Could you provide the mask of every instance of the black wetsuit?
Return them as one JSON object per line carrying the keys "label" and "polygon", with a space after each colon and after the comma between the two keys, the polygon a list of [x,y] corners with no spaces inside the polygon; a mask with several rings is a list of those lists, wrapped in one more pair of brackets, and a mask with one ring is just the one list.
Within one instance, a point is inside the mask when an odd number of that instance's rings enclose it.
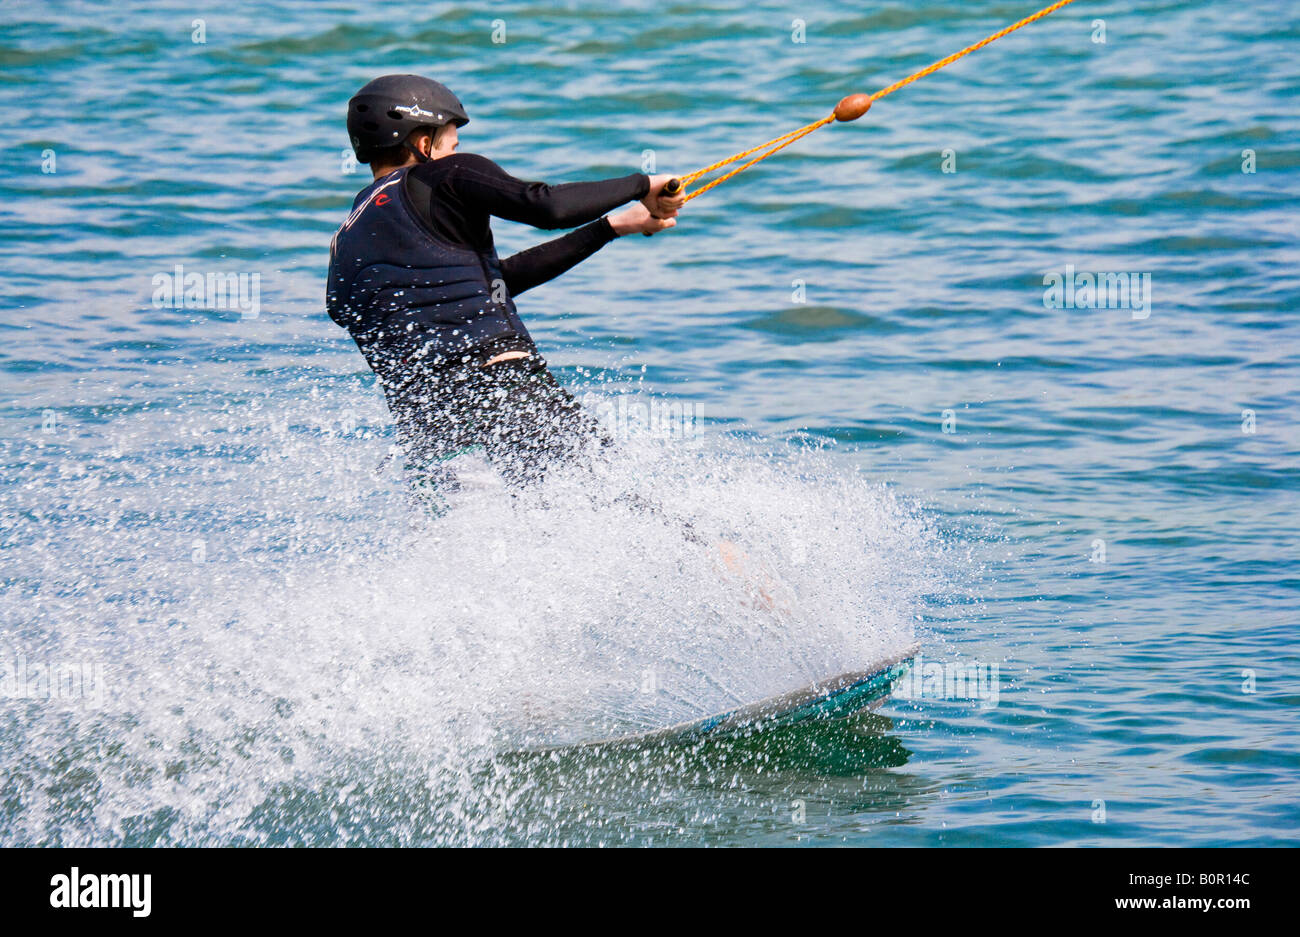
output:
{"label": "black wetsuit", "polygon": [[407,177],[407,187],[418,215],[441,239],[482,251],[495,249],[489,223],[491,215],[548,230],[581,226],[570,233],[501,260],[506,286],[514,296],[558,276],[617,237],[604,214],[608,211],[644,197],[649,191],[649,177],[639,173],[609,180],[555,185],[518,180],[485,157],[468,153],[457,153],[413,167]]}
{"label": "black wetsuit", "polygon": [[[455,484],[442,462],[472,447],[480,447],[509,483],[522,484],[539,479],[550,465],[578,454],[594,441],[604,441],[596,423],[552,376],[514,308],[513,297],[566,271],[617,237],[603,213],[648,194],[650,179],[641,173],[604,181],[555,185],[519,180],[482,156],[466,153],[446,156],[383,176],[357,196],[354,209],[333,243],[327,297],[331,317],[348,328],[382,383],[412,469],[442,485]],[[581,226],[563,236],[502,260],[497,257],[490,227],[492,215],[546,229]],[[485,365],[493,356],[509,351],[527,352],[527,357]]]}

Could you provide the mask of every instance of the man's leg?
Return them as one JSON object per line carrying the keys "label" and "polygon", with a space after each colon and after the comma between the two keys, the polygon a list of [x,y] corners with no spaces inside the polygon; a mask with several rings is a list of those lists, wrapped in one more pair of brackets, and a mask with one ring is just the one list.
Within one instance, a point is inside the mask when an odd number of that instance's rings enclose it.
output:
{"label": "man's leg", "polygon": [[485,369],[489,377],[486,392],[490,400],[489,418],[483,434],[487,455],[509,484],[520,487],[541,482],[552,467],[580,462],[589,457],[593,446],[605,447],[613,444],[598,424],[537,358],[498,363]]}
{"label": "man's leg", "polygon": [[[497,386],[495,396],[501,405],[493,410],[493,422],[486,434],[488,455],[508,482],[520,487],[541,481],[551,467],[567,464],[586,464],[614,446],[614,440],[604,433],[600,425],[543,365],[520,361],[514,370],[496,372],[493,379]],[[707,545],[688,520],[672,515],[656,502],[635,492],[622,492],[609,500],[613,503],[625,504],[639,512],[656,516],[681,528],[685,539],[696,544]]]}
{"label": "man's leg", "polygon": [[459,480],[448,463],[457,456],[482,448],[479,430],[484,422],[473,404],[481,395],[479,376],[471,369],[457,369],[424,374],[404,386],[400,392],[389,395],[389,405],[395,419],[398,438],[406,457],[404,469],[416,500],[434,516],[440,516],[448,510],[447,496],[460,489]]}

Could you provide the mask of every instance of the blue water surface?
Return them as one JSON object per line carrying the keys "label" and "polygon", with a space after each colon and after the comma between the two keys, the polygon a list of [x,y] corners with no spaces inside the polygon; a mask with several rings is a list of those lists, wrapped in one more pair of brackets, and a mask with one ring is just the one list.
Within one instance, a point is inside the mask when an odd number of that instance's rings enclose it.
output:
{"label": "blue water surface", "polygon": [[[328,240],[369,176],[348,160],[343,118],[350,93],[378,73],[424,72],[454,87],[472,116],[461,143],[524,178],[571,181],[643,170],[686,172],[820,117],[848,92],[873,91],[1034,11],[1026,2],[708,3],[223,3],[7,3],[0,7],[0,387],[1,658],[101,661],[120,700],[95,715],[41,699],[0,699],[0,843],[441,843],[821,845],[1284,845],[1300,840],[1300,560],[1296,532],[1300,462],[1300,19],[1292,1],[1077,3],[877,103],[860,122],[829,126],[687,205],[675,231],[619,241],[518,304],[557,375],[576,388],[624,387],[684,405],[743,462],[766,464],[818,449],[793,502],[834,517],[828,479],[850,473],[902,500],[925,533],[889,524],[879,583],[838,544],[814,572],[912,619],[925,661],[997,666],[997,701],[924,690],[849,721],[679,750],[535,756],[481,748],[464,715],[432,728],[421,720],[450,701],[402,709],[424,671],[382,645],[394,616],[356,612],[358,589],[373,607],[426,586],[320,572],[337,545],[372,561],[407,527],[399,478],[378,468],[392,438],[389,420],[360,354],[322,309]],[[257,304],[189,306],[156,300],[175,269],[256,276]],[[1051,280],[1067,274],[1130,274],[1147,292],[1117,309],[1050,301]],[[488,576],[452,617],[463,630],[438,653],[454,662],[499,581]],[[388,696],[349,695],[353,652]],[[497,221],[502,255],[548,235]],[[737,507],[730,521],[762,553],[766,527]],[[490,564],[491,544],[452,540],[457,562]],[[581,609],[621,591],[593,572]],[[437,543],[423,541],[431,590],[445,573]],[[799,564],[806,548],[771,535],[770,554]],[[911,570],[933,565],[943,582],[921,586]],[[325,633],[347,644],[308,660]],[[255,618],[259,607],[278,615],[292,636]],[[779,501],[755,481],[754,511]],[[767,690],[728,676],[736,696]]]}

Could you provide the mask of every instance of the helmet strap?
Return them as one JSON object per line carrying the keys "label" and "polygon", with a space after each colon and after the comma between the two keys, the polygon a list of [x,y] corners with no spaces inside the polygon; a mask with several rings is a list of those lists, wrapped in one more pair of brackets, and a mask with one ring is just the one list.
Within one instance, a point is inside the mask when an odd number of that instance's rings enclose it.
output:
{"label": "helmet strap", "polygon": [[417,157],[418,162],[422,163],[430,161],[430,157],[427,156],[411,143],[409,138],[404,141],[404,146]]}
{"label": "helmet strap", "polygon": [[422,162],[429,162],[429,157],[420,152],[420,148],[411,145],[411,140],[404,140],[402,146],[406,147],[410,151],[415,154],[416,159]]}

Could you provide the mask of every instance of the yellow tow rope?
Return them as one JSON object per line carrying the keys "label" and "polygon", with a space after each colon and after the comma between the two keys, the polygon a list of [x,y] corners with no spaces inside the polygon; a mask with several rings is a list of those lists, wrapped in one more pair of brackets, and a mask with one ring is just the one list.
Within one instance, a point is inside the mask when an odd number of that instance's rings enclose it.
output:
{"label": "yellow tow rope", "polygon": [[1003,37],[1068,5],[1074,0],[1059,0],[1049,6],[1001,30],[996,33],[872,94],[852,94],[841,100],[832,113],[815,122],[762,144],[670,181],[666,187],[668,194],[675,194],[682,187],[715,170],[760,151],[766,151],[687,195],[685,200],[689,201],[812,132],[834,121],[853,121],[864,115],[874,102],[918,80]]}

